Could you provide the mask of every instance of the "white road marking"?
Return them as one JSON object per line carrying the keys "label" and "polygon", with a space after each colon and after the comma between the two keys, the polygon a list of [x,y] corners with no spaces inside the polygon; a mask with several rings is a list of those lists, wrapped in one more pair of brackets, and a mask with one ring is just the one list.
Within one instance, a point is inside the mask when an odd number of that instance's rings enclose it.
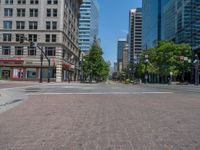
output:
{"label": "white road marking", "polygon": [[128,95],[143,94],[173,94],[173,92],[100,92],[94,93],[96,92],[92,93],[93,92],[89,93],[84,93],[85,92],[81,93],[30,93],[25,95]]}

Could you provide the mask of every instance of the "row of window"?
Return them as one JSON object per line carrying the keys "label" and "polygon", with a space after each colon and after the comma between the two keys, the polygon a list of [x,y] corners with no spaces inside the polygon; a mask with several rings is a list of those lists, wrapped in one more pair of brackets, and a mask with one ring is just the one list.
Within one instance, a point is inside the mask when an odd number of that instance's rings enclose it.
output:
{"label": "row of window", "polygon": [[[46,34],[45,37],[45,42],[55,42],[53,43],[57,42],[57,35],[55,34]],[[3,36],[3,41],[6,42],[11,42],[12,40],[12,34],[8,33],[4,33]],[[28,36],[28,40],[33,42],[37,42],[37,34],[29,34]],[[20,41],[20,37],[25,35],[21,34],[16,34],[16,42],[19,42]]]}
{"label": "row of window", "polygon": [[[57,17],[58,13],[58,10],[56,9],[49,9],[49,7],[46,11],[46,16],[49,17]],[[4,16],[7,17],[12,17],[13,15],[13,8],[4,8]],[[17,9],[17,17],[25,17],[26,15],[26,9],[24,8],[19,8],[21,9]],[[38,17],[38,9],[30,9],[29,12],[29,16],[32,17]]]}
{"label": "row of window", "polygon": [[[55,56],[56,54],[56,48],[54,47],[45,47],[45,54],[48,56]],[[15,55],[19,56],[23,56],[24,54],[25,49],[24,48],[23,46],[15,46],[14,52],[15,50]],[[2,55],[11,55],[11,46],[2,46]],[[28,53],[26,54],[29,56],[36,56],[37,53],[36,48],[32,47],[28,47],[27,50]]]}
{"label": "row of window", "polygon": [[[47,0],[47,4],[58,4],[58,0]],[[27,0],[17,0],[17,4],[27,4]],[[39,0],[30,0],[30,4],[39,4]],[[5,0],[5,4],[13,4],[13,1],[15,0]],[[0,2],[1,4],[1,0]]]}
{"label": "row of window", "polygon": [[[55,21],[46,21],[46,29],[48,30],[52,30],[50,29],[56,30],[57,28],[57,22]],[[29,29],[33,30],[37,30],[38,28],[38,22],[36,21],[29,21]],[[16,29],[21,29],[19,30],[25,29],[25,21],[16,21]],[[2,28],[7,29],[12,29],[12,21],[4,21],[3,24],[4,27]]]}

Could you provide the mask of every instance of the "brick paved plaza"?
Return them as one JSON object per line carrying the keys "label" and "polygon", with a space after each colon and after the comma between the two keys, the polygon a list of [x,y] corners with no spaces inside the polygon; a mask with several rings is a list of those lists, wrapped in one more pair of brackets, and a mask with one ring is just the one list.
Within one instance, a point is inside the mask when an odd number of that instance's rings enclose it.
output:
{"label": "brick paved plaza", "polygon": [[157,94],[150,93],[136,94],[85,94],[81,95],[63,94],[52,95],[48,94],[31,96],[21,104],[7,111],[0,114],[0,150],[83,150],[157,150],[200,150],[200,100],[198,95],[175,93],[163,93]]}

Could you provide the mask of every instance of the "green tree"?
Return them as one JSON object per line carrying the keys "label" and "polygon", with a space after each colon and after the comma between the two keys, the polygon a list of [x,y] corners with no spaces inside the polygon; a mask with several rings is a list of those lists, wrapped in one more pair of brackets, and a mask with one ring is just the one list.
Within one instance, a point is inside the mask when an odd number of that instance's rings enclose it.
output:
{"label": "green tree", "polygon": [[[157,74],[163,78],[165,78],[170,75],[170,72],[172,72],[174,77],[181,76],[183,81],[185,72],[190,72],[191,70],[191,61],[187,61],[192,59],[192,51],[190,46],[186,44],[176,44],[172,42],[166,41],[162,41],[158,43],[157,47],[148,50],[143,52],[140,59],[141,59],[140,63],[137,68],[137,73],[142,76],[143,75],[147,72],[153,74]],[[148,55],[148,62],[145,61],[145,55]]]}
{"label": "green tree", "polygon": [[103,52],[101,48],[96,40],[94,40],[94,42],[89,51],[89,54],[84,57],[83,66],[83,71],[85,79],[89,77],[91,82],[93,80],[94,80],[98,82],[101,81],[105,81],[107,78],[109,74],[109,64],[107,64],[103,58]]}

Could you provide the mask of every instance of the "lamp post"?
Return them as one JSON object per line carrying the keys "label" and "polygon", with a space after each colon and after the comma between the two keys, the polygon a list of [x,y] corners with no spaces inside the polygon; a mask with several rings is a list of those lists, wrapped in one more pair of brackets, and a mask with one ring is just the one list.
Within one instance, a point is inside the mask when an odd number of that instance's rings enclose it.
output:
{"label": "lamp post", "polygon": [[147,84],[148,80],[148,76],[147,65],[149,61],[149,57],[148,54],[145,54],[145,84]]}
{"label": "lamp post", "polygon": [[195,55],[195,61],[194,59],[193,63],[195,70],[195,85],[197,85],[198,87],[199,83],[199,60],[198,55]]}
{"label": "lamp post", "polygon": [[40,60],[41,64],[40,69],[40,83],[44,82],[43,81],[43,76],[42,78],[43,70],[43,55],[41,51]]}
{"label": "lamp post", "polygon": [[170,72],[170,79],[169,84],[171,84],[173,79],[173,72]]}
{"label": "lamp post", "polygon": [[186,70],[188,74],[189,68],[188,70],[188,65],[192,64],[191,63],[191,59],[189,57],[181,56],[180,55],[180,60],[183,61],[184,65],[182,68],[182,81],[185,81],[185,72]]}

